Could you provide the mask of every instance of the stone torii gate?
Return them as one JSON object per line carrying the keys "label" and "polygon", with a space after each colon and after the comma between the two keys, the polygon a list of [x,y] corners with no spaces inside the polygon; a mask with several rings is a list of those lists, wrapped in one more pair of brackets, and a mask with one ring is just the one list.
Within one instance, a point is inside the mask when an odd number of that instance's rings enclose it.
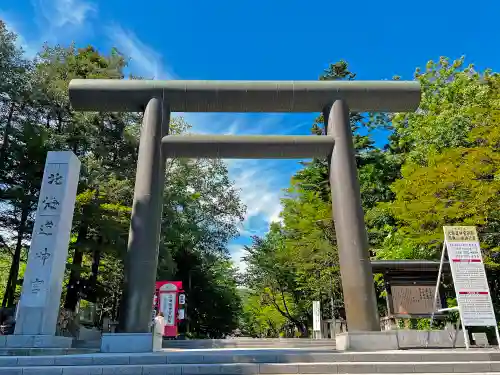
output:
{"label": "stone torii gate", "polygon": [[[419,105],[421,93],[419,82],[409,81],[224,81],[82,80],[71,80],[69,87],[70,100],[74,109],[84,111],[144,112],[141,134],[127,256],[125,266],[124,307],[121,319],[121,331],[128,333],[148,333],[151,316],[151,304],[156,275],[166,158],[299,158],[328,157],[330,162],[330,180],[332,192],[332,201],[346,314],[350,332],[371,332],[380,330],[364,217],[362,209],[349,116],[350,110],[356,112],[399,112],[414,111]],[[225,136],[203,135],[169,135],[170,112],[320,112],[324,115],[326,131],[325,136]]]}

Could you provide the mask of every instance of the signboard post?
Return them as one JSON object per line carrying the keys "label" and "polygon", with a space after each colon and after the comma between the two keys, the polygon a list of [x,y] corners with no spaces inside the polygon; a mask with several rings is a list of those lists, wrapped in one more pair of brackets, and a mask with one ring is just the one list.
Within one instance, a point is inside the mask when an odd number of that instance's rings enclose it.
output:
{"label": "signboard post", "polygon": [[[439,283],[446,251],[447,251],[451,269],[458,307],[466,348],[470,346],[468,334],[466,327],[477,326],[489,327],[494,326],[495,330],[499,347],[500,347],[500,336],[494,311],[477,233],[475,226],[443,226],[445,240],[442,252],[440,268],[438,275],[438,285]],[[435,294],[434,303],[434,311],[436,311],[437,305],[437,297]]]}
{"label": "signboard post", "polygon": [[314,338],[318,339],[322,338],[321,335],[321,316],[320,301],[313,301],[313,326]]}

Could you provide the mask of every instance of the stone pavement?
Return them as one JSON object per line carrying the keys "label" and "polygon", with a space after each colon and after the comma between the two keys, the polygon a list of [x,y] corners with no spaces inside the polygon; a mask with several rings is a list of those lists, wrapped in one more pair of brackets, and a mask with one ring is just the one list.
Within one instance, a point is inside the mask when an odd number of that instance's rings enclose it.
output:
{"label": "stone pavement", "polygon": [[71,355],[25,356],[0,356],[0,374],[79,375],[101,374],[160,375],[264,374],[392,374],[449,374],[453,373],[484,374],[500,374],[500,352],[496,350],[423,350],[341,353],[330,350],[292,349],[247,349],[175,350],[167,349],[160,352],[143,354],[104,354],[100,353]]}

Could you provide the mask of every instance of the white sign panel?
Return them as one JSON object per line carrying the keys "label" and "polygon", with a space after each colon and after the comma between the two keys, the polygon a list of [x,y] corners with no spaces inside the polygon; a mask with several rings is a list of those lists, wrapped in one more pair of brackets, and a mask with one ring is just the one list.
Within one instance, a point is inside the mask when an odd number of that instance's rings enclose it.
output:
{"label": "white sign panel", "polygon": [[180,320],[184,320],[185,318],[185,310],[183,309],[179,309],[178,312],[178,319]]}
{"label": "white sign panel", "polygon": [[444,227],[445,241],[456,292],[458,305],[464,326],[495,326],[497,325],[483,261],[477,232],[475,227],[471,226],[455,226],[451,227]]}
{"label": "white sign panel", "polygon": [[321,318],[320,301],[313,301],[313,331],[321,331]]}
{"label": "white sign panel", "polygon": [[166,293],[161,293],[161,307],[160,311],[164,312],[165,324],[167,326],[175,326],[175,310],[176,296],[176,292],[168,292]]}
{"label": "white sign panel", "polygon": [[179,304],[181,305],[185,304],[185,294],[180,294],[179,297]]}

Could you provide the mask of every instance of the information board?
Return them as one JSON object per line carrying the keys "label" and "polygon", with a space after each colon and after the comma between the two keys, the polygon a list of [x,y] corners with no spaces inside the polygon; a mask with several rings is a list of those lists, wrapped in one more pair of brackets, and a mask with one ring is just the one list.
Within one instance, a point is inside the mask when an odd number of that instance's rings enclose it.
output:
{"label": "information board", "polygon": [[444,230],[445,242],[451,268],[458,305],[460,311],[462,322],[464,326],[495,326],[497,325],[484,265],[482,258],[480,246],[476,228],[472,226],[445,226]]}
{"label": "information board", "polygon": [[[436,286],[416,285],[391,285],[391,290],[393,314],[408,315],[430,315],[434,310],[434,297]],[[437,309],[441,309],[442,308],[440,296],[438,292]]]}
{"label": "information board", "polygon": [[321,331],[321,318],[320,301],[313,301],[313,331]]}

